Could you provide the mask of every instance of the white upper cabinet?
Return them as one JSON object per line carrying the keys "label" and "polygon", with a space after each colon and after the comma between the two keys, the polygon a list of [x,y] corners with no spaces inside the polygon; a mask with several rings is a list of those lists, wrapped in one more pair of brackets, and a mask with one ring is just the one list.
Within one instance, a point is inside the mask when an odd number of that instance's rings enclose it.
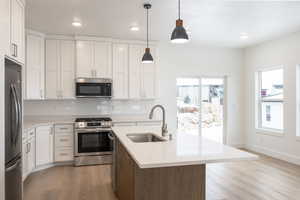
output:
{"label": "white upper cabinet", "polygon": [[141,94],[140,92],[141,98],[148,99],[155,99],[157,96],[157,92],[156,65],[157,62],[156,49],[154,46],[150,46],[152,55],[154,60],[154,62],[150,64],[142,64],[141,67]]}
{"label": "white upper cabinet", "polygon": [[94,69],[96,74],[94,75],[98,78],[112,78],[112,58],[111,56],[112,52],[111,47],[111,43],[105,42],[94,42]]}
{"label": "white upper cabinet", "polygon": [[111,78],[112,76],[111,51],[111,43],[109,42],[93,41],[76,41],[77,59],[77,72],[76,77],[93,78]]}
{"label": "white upper cabinet", "polygon": [[113,97],[116,99],[127,99],[129,98],[129,94],[128,85],[129,87],[128,80],[128,64],[129,49],[128,44],[113,44]]}
{"label": "white upper cabinet", "polygon": [[58,91],[59,89],[59,77],[60,65],[59,46],[59,41],[57,40],[46,40],[46,67],[46,98],[49,99],[55,99],[59,97]]}
{"label": "white upper cabinet", "polygon": [[74,98],[75,94],[75,61],[75,45],[74,41],[68,40],[58,40],[50,39],[46,41],[46,99],[70,98]]}
{"label": "white upper cabinet", "polygon": [[152,64],[142,64],[141,61],[145,50],[145,46],[141,45],[130,45],[129,48],[129,98],[132,99],[155,99],[156,97],[156,61],[157,63],[156,56],[156,50],[154,46],[151,46],[151,53],[154,59],[154,63]]}
{"label": "white upper cabinet", "polygon": [[142,49],[140,45],[130,45],[129,50],[129,94],[129,98],[134,99],[139,99],[141,96],[141,88],[142,90],[141,83],[142,83],[141,76],[141,69],[142,65],[141,62],[143,54],[143,47]]}
{"label": "white upper cabinet", "polygon": [[75,96],[75,45],[74,41],[61,41],[60,44],[61,66],[60,64],[61,70],[60,68],[61,75],[61,79],[60,84],[61,94],[62,98],[74,98]]}
{"label": "white upper cabinet", "polygon": [[[27,77],[26,81],[27,87],[27,99],[70,99],[75,98],[75,78],[111,78],[113,81],[113,88],[112,95],[114,99],[155,99],[157,92],[157,65],[156,46],[150,44],[151,53],[154,59],[154,63],[150,64],[142,64],[141,60],[145,50],[145,45],[138,42],[134,42],[118,40],[109,40],[83,37],[75,42],[72,38],[52,36],[48,36],[44,45],[44,39],[34,35],[27,35]],[[45,70],[43,60],[43,49],[45,49]],[[44,81],[46,84],[44,93]]]}
{"label": "white upper cabinet", "polygon": [[9,49],[10,43],[10,0],[1,0],[0,3],[0,17],[1,21],[0,26],[1,34],[0,41],[1,53],[5,53],[3,54],[8,55],[10,54],[10,47]]}
{"label": "white upper cabinet", "polygon": [[25,47],[25,25],[24,27],[25,19],[25,6],[22,1],[18,0],[11,0],[10,9],[10,17],[11,15],[10,24],[10,54],[9,56],[18,61],[21,63],[24,63]]}
{"label": "white upper cabinet", "polygon": [[85,77],[83,78],[89,77],[93,77],[94,74],[93,69],[94,57],[94,53],[93,42],[89,41],[76,41],[77,62],[76,78],[77,77]]}
{"label": "white upper cabinet", "polygon": [[26,85],[26,99],[43,99],[44,97],[44,71],[45,67],[44,60],[44,39],[43,35],[36,33],[31,32],[27,34],[26,39],[26,79],[25,77]]}

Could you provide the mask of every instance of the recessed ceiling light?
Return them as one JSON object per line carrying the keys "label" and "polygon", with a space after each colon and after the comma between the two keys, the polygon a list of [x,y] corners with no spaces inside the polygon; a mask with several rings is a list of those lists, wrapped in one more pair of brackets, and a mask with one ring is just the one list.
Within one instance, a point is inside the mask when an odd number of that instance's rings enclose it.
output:
{"label": "recessed ceiling light", "polygon": [[249,35],[246,33],[241,33],[240,35],[240,39],[245,40],[249,38]]}
{"label": "recessed ceiling light", "polygon": [[81,22],[75,21],[73,23],[72,21],[72,26],[77,27],[81,27],[82,26]]}
{"label": "recessed ceiling light", "polygon": [[132,31],[139,31],[139,27],[137,26],[131,26],[130,29]]}

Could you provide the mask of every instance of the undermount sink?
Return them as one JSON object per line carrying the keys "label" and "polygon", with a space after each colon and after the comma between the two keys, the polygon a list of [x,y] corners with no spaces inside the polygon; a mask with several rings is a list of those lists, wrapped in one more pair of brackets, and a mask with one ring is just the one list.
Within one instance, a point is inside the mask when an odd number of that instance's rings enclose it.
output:
{"label": "undermount sink", "polygon": [[132,141],[136,143],[140,143],[153,142],[162,142],[167,140],[164,139],[159,137],[152,133],[148,133],[142,134],[136,133],[138,134],[127,134],[127,137]]}

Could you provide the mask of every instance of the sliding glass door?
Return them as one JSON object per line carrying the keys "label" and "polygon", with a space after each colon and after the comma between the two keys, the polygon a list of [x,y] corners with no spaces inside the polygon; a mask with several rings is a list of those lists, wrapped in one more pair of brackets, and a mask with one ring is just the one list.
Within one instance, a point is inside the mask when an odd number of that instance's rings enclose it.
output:
{"label": "sliding glass door", "polygon": [[177,79],[177,113],[178,129],[185,131],[191,134],[199,134],[200,120],[200,80],[196,78],[181,78]]}
{"label": "sliding glass door", "polygon": [[189,134],[200,134],[207,139],[215,141],[220,143],[224,143],[224,93],[225,89],[224,84],[224,78],[177,78],[177,113],[178,129]]}

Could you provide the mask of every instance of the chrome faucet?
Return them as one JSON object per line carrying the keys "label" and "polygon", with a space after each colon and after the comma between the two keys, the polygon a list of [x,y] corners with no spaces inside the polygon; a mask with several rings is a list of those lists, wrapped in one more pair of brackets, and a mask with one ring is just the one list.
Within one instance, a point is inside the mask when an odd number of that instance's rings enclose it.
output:
{"label": "chrome faucet", "polygon": [[156,105],[153,107],[152,108],[149,115],[149,119],[152,119],[153,117],[154,110],[157,108],[161,108],[163,117],[162,130],[162,136],[164,137],[168,135],[167,125],[165,121],[165,108],[161,105]]}

